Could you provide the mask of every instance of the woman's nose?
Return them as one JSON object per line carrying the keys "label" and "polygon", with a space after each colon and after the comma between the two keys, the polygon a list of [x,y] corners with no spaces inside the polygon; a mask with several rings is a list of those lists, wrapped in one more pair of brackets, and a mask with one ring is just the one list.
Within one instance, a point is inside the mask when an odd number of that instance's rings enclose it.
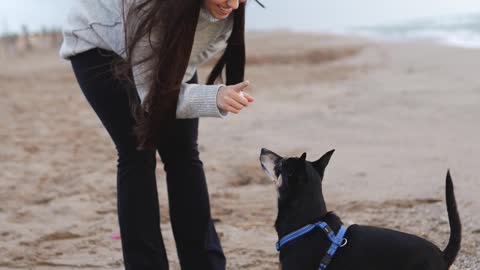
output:
{"label": "woman's nose", "polygon": [[239,6],[239,2],[245,2],[241,0],[228,0],[227,2],[229,7],[235,9],[237,9]]}

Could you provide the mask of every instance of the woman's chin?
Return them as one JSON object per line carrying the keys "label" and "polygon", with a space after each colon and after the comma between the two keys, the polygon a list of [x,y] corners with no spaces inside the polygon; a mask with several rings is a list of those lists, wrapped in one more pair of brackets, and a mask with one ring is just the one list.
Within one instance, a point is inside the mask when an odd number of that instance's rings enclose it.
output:
{"label": "woman's chin", "polygon": [[227,14],[221,14],[216,12],[212,14],[216,19],[218,19],[222,20],[227,18],[230,14],[231,13]]}
{"label": "woman's chin", "polygon": [[229,16],[227,15],[219,17],[216,18],[222,20],[227,18]]}

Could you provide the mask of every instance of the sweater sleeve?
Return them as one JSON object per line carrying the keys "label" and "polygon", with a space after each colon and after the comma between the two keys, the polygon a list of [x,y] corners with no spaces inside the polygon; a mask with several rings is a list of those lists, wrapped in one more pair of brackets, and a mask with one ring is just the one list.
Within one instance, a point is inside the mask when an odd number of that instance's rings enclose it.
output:
{"label": "sweater sleeve", "polygon": [[[179,119],[183,119],[203,117],[214,117],[225,118],[229,113],[220,109],[217,105],[217,96],[222,84],[218,85],[206,85],[182,83],[180,89],[177,105],[176,116]],[[135,67],[132,68],[135,84],[142,106],[144,105],[145,98],[148,93],[148,91],[146,83],[151,73],[150,69],[148,68],[148,62],[133,66]]]}
{"label": "sweater sleeve", "polygon": [[220,109],[217,105],[217,94],[222,85],[204,85],[183,83],[181,87],[178,101],[176,114],[177,118],[186,118],[209,117],[218,117],[223,118],[227,116],[228,112]]}

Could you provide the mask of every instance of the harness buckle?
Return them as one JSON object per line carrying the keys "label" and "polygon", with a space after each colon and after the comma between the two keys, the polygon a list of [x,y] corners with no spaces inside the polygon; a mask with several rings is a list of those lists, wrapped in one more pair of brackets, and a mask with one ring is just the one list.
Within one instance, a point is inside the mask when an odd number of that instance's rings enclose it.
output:
{"label": "harness buckle", "polygon": [[346,238],[343,238],[342,243],[341,241],[340,247],[343,247],[347,245],[348,241]]}

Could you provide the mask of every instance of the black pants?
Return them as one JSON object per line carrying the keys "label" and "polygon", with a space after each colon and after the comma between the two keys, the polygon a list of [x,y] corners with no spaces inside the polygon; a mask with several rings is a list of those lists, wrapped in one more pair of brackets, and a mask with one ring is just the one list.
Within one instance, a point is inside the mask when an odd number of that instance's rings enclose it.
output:
{"label": "black pants", "polygon": [[[114,142],[118,153],[117,174],[117,204],[124,261],[127,270],[168,269],[168,263],[160,229],[160,219],[155,170],[156,166],[156,150],[136,150],[135,138],[133,131],[135,122],[130,111],[126,83],[115,78],[112,72],[112,64],[114,60],[119,60],[119,56],[105,50],[95,49],[76,55],[70,59],[78,82],[87,100],[98,116]],[[173,128],[167,132],[167,140],[156,147],[163,162],[166,175],[171,221],[173,232],[182,269],[225,270],[225,258],[211,218],[208,192],[202,163],[199,157],[197,142],[198,130],[198,119],[177,119]]]}

